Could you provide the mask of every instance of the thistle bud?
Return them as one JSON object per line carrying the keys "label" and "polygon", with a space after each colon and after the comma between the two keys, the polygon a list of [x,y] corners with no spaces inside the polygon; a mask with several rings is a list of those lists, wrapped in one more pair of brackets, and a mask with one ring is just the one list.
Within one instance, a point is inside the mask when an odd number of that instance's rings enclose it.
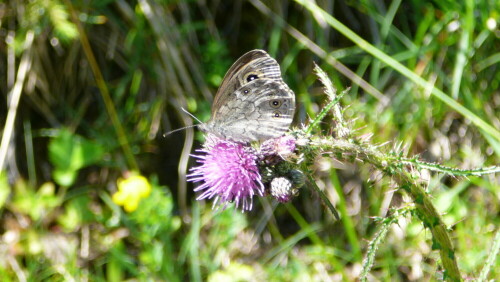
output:
{"label": "thistle bud", "polygon": [[305,176],[303,172],[297,169],[293,169],[288,172],[288,174],[289,178],[294,188],[298,188],[302,187],[305,183]]}
{"label": "thistle bud", "polygon": [[271,181],[270,186],[270,190],[271,194],[278,202],[285,203],[290,201],[294,195],[295,194],[292,188],[292,183],[288,178],[284,177],[276,177]]}

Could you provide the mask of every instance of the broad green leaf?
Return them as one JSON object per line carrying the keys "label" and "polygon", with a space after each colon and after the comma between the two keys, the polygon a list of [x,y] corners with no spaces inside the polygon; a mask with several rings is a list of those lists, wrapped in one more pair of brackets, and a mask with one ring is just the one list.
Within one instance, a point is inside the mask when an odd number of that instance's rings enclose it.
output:
{"label": "broad green leaf", "polygon": [[58,134],[49,144],[49,157],[55,168],[53,175],[54,178],[57,183],[64,186],[69,186],[73,184],[77,176],[78,170],[82,168],[95,163],[101,159],[104,153],[103,147],[99,144],[88,140],[76,134],[71,133],[68,129],[61,129]]}

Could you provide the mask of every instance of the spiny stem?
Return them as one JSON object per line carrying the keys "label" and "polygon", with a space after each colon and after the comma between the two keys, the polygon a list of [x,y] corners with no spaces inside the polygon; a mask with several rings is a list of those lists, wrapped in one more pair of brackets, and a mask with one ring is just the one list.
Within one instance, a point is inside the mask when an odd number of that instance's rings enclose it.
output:
{"label": "spiny stem", "polygon": [[410,211],[415,207],[409,206],[396,210],[397,209],[392,210],[391,214],[388,218],[383,218],[380,226],[373,239],[369,243],[366,255],[363,261],[363,266],[360,278],[361,281],[367,281],[367,276],[373,265],[376,253],[377,248],[382,242],[385,238],[388,231],[392,224],[398,222],[399,218],[406,215]]}
{"label": "spiny stem", "polygon": [[325,88],[324,90],[328,97],[329,97],[330,101],[321,111],[312,122],[311,122],[306,130],[307,133],[311,133],[313,129],[315,129],[324,118],[331,109],[333,113],[333,120],[337,123],[335,128],[336,136],[342,138],[350,135],[350,131],[347,127],[345,122],[343,118],[342,111],[340,106],[339,101],[348,91],[348,89],[337,95],[336,90],[333,86],[327,75],[319,66],[315,64],[315,70],[317,75],[322,83],[324,84]]}
{"label": "spiny stem", "polygon": [[313,175],[312,172],[308,171],[307,171],[306,175],[308,176],[308,179],[311,184],[320,197],[322,201],[328,208],[332,213],[337,220],[340,220],[340,217],[337,211],[324,193],[318,186],[312,176]]}
{"label": "spiny stem", "polygon": [[481,176],[486,174],[499,173],[500,171],[500,166],[494,166],[485,168],[467,169],[461,169],[453,168],[445,166],[435,163],[426,162],[416,159],[394,158],[394,160],[406,165],[413,165],[418,168],[423,169],[428,169],[432,171],[444,173],[456,176]]}
{"label": "spiny stem", "polygon": [[343,94],[341,94],[336,98],[328,103],[321,111],[316,117],[309,125],[306,130],[307,135],[308,134],[311,133],[313,129],[315,129],[324,118],[329,111],[333,107],[338,103]]}
{"label": "spiny stem", "polygon": [[364,143],[356,144],[348,140],[336,140],[332,138],[318,137],[311,140],[311,145],[320,149],[320,151],[329,152],[341,161],[348,161],[355,158],[374,166],[393,178],[412,198],[415,205],[416,211],[418,216],[423,223],[425,227],[429,228],[433,236],[433,249],[438,249],[440,253],[441,259],[445,273],[445,277],[453,281],[460,281],[461,277],[455,255],[455,252],[446,226],[443,222],[437,210],[432,203],[430,196],[426,193],[422,184],[416,182],[414,176],[403,168],[396,162],[392,161],[391,157],[380,152],[373,146]]}
{"label": "spiny stem", "polygon": [[492,247],[484,266],[480,273],[479,277],[477,281],[487,281],[487,277],[492,265],[494,265],[495,261],[497,258],[498,254],[500,251],[500,229],[498,229],[494,239],[493,242]]}
{"label": "spiny stem", "polygon": [[[415,158],[406,158],[401,154],[397,155],[389,153],[384,155],[379,148],[360,139],[351,137],[351,132],[347,127],[342,115],[341,107],[338,103],[339,98],[347,92],[344,92],[337,96],[336,91],[326,73],[316,66],[315,70],[320,80],[325,86],[325,92],[329,97],[330,101],[313,120],[305,130],[296,133],[297,140],[305,140],[302,150],[303,159],[312,160],[319,154],[328,154],[340,161],[352,161],[357,160],[370,164],[395,180],[397,184],[411,196],[413,200],[415,213],[422,222],[424,226],[430,229],[433,239],[432,248],[439,250],[444,273],[444,280],[461,281],[461,276],[455,256],[455,251],[448,230],[436,208],[433,204],[423,185],[412,172],[412,168],[421,169],[427,169],[456,176],[478,176],[500,172],[500,167],[496,166],[476,169],[459,169],[447,167],[439,164],[425,162]],[[362,279],[366,279],[367,274],[373,263],[376,249],[387,232],[389,225],[397,219],[395,218],[384,223],[369,247],[368,253],[364,262]],[[333,118],[336,123],[335,131],[337,139],[330,136],[321,136],[309,137],[312,130],[316,128],[330,110],[333,110]],[[498,251],[500,243],[500,235],[496,237],[492,253]],[[323,201],[333,210],[331,203],[320,193]],[[307,168],[309,179],[315,184],[310,172]],[[488,273],[487,265],[483,272]],[[322,192],[315,186],[316,191]],[[486,275],[482,273],[482,278]]]}

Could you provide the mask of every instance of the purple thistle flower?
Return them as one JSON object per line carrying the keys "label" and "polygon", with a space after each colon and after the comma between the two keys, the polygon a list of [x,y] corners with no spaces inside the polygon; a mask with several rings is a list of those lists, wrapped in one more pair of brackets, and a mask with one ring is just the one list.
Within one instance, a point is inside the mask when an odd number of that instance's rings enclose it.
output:
{"label": "purple thistle flower", "polygon": [[197,198],[197,200],[216,198],[213,205],[220,204],[226,204],[234,201],[237,207],[241,206],[243,211],[252,209],[253,197],[256,194],[262,196],[264,191],[264,185],[263,185],[257,164],[257,156],[255,150],[252,148],[236,142],[221,139],[213,135],[209,134],[206,138],[204,148],[197,151],[205,154],[202,155],[192,155],[200,165],[190,169],[191,173],[187,176],[189,181],[194,182],[204,182],[193,190],[196,192],[203,191]]}
{"label": "purple thistle flower", "polygon": [[266,164],[271,165],[277,164],[289,156],[295,151],[296,145],[296,139],[292,136],[286,135],[276,138],[267,140],[262,143],[260,147],[260,157]]}
{"label": "purple thistle flower", "polygon": [[293,136],[286,135],[276,138],[267,140],[263,142],[260,149],[262,154],[267,156],[272,155],[277,155],[285,157],[291,154],[295,151],[296,145],[295,146],[296,141]]}

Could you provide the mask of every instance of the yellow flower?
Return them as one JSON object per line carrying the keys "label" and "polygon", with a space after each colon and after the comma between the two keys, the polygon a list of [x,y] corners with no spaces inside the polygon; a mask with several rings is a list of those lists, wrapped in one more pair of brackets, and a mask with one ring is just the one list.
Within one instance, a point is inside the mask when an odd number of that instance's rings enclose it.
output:
{"label": "yellow flower", "polygon": [[116,204],[124,207],[125,211],[132,212],[136,210],[141,198],[145,198],[150,195],[151,189],[151,185],[145,177],[141,175],[131,175],[124,179],[120,177],[117,181],[118,191],[112,195],[112,199]]}

